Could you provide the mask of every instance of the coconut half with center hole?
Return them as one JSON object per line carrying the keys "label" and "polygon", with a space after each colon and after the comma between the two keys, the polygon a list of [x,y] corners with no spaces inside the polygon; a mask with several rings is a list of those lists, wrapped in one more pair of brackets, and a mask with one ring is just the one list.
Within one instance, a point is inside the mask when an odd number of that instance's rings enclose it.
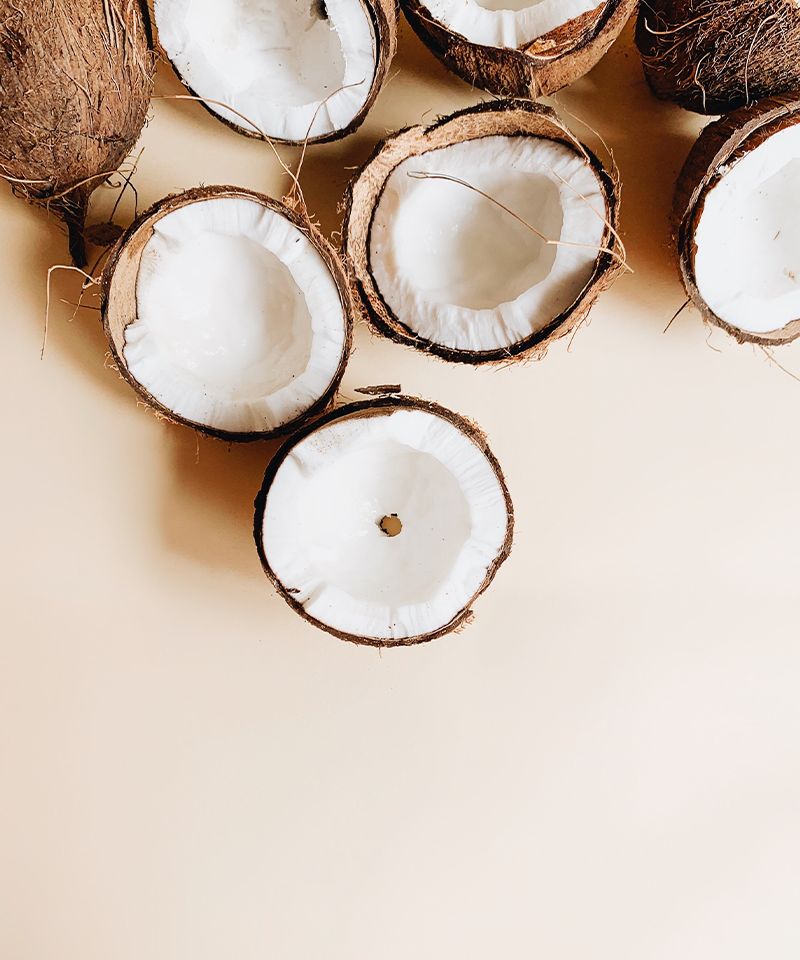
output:
{"label": "coconut half with center hole", "polygon": [[641,4],[636,29],[636,43],[642,57],[646,79],[654,95],[699,113],[717,115],[768,96],[800,88],[800,4],[795,0],[649,0]]}
{"label": "coconut half with center hole", "polygon": [[753,106],[740,108],[706,127],[691,152],[679,178],[675,199],[678,255],[682,278],[689,297],[706,320],[721,327],[741,342],[780,345],[800,335],[800,98],[797,94],[766,99]]}
{"label": "coconut half with center hole", "polygon": [[349,134],[361,124],[383,85],[397,42],[397,12],[394,0],[155,0],[154,11],[159,43],[182,81],[218,117],[240,133],[293,143],[334,140]]}
{"label": "coconut half with center hole", "polygon": [[329,414],[293,435],[269,465],[256,505],[254,534],[264,569],[283,598],[305,619],[342,639],[379,646],[411,645],[434,639],[458,628],[470,618],[473,601],[486,589],[511,549],[514,510],[499,466],[480,431],[458,415],[435,404],[399,395],[356,402]]}
{"label": "coconut half with center hole", "polygon": [[578,142],[550,109],[526,100],[486,103],[457,113],[429,127],[412,127],[383,142],[349,187],[344,228],[344,246],[373,327],[389,338],[449,360],[474,364],[504,360],[524,354],[543,353],[551,341],[576,329],[600,293],[614,281],[625,259],[616,231],[618,207],[618,186],[591,151]]}
{"label": "coconut half with center hole", "polygon": [[492,0],[401,0],[401,5],[409,22],[422,41],[448,68],[472,85],[499,95],[534,99],[554,93],[587,73],[608,50],[636,8],[637,0]]}
{"label": "coconut half with center hole", "polygon": [[256,193],[233,187],[205,187],[164,199],[141,216],[121,238],[103,273],[101,303],[104,328],[120,372],[148,404],[167,418],[227,440],[251,440],[283,435],[328,405],[341,379],[350,349],[354,307],[347,276],[341,261],[317,229],[280,203]]}

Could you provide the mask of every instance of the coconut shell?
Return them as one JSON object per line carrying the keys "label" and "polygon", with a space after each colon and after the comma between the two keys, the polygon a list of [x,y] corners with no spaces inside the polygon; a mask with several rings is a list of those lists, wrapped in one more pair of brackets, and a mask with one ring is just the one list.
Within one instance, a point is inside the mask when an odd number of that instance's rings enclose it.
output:
{"label": "coconut shell", "polygon": [[[513,357],[542,357],[552,342],[573,332],[586,317],[597,297],[612,284],[623,269],[618,234],[619,184],[603,167],[598,158],[572,135],[552,109],[528,100],[506,100],[479,104],[441,119],[430,127],[416,126],[408,128],[379,143],[374,153],[350,184],[345,200],[343,244],[353,275],[356,289],[370,324],[377,332],[390,339],[451,361],[472,364],[509,362]],[[372,220],[386,183],[393,170],[409,157],[454,144],[493,135],[541,137],[558,141],[583,156],[596,174],[606,196],[606,225],[601,244],[613,253],[599,252],[592,277],[577,300],[539,332],[506,348],[490,351],[455,350],[423,339],[400,320],[382,298],[370,268],[369,250]]]}
{"label": "coconut shell", "polygon": [[613,43],[636,8],[638,0],[607,0],[595,9],[572,20],[541,37],[516,49],[488,46],[474,43],[435,20],[422,0],[401,0],[401,5],[408,21],[421,40],[447,68],[472,85],[500,96],[536,99],[554,93],[573,82],[593,68]]}
{"label": "coconut shell", "polygon": [[[339,256],[315,226],[283,204],[255,192],[232,186],[207,186],[169,196],[155,204],[141,215],[121,237],[108,258],[101,279],[101,319],[116,364],[122,376],[143,400],[161,416],[171,421],[188,426],[204,434],[229,441],[250,441],[280,437],[290,433],[307,420],[319,415],[330,405],[341,381],[351,348],[355,307],[348,275]],[[282,215],[301,231],[311,242],[326,263],[339,291],[345,319],[345,343],[340,363],[331,384],[323,395],[299,417],[272,431],[238,433],[219,429],[184,418],[162,404],[131,374],[124,357],[125,330],[137,317],[136,285],[142,253],[153,232],[154,224],[169,213],[192,202],[220,197],[239,197],[254,201]]]}
{"label": "coconut shell", "polygon": [[800,122],[800,94],[785,94],[765,99],[754,105],[739,108],[707,126],[693,147],[679,176],[676,188],[673,211],[677,254],[682,281],[689,297],[705,320],[723,329],[738,341],[774,346],[789,342],[800,335],[800,318],[775,331],[763,333],[752,333],[731,325],[715,314],[703,298],[697,285],[694,268],[696,250],[695,233],[708,193],[735,162],[779,131]]}
{"label": "coconut shell", "polygon": [[[313,422],[307,423],[293,434],[280,449],[268,466],[261,489],[255,501],[254,536],[259,556],[265,572],[283,599],[307,622],[341,639],[355,643],[380,647],[409,646],[429,641],[453,632],[466,625],[473,617],[472,604],[489,586],[499,568],[509,555],[512,547],[514,518],[513,506],[500,465],[489,448],[486,436],[478,427],[456,413],[435,403],[403,395],[390,395],[351,403],[329,413]],[[501,550],[489,566],[484,580],[469,602],[448,624],[428,633],[401,639],[377,639],[343,632],[310,616],[280,580],[270,566],[266,556],[263,540],[263,519],[269,490],[280,466],[298,443],[319,428],[342,418],[386,416],[400,409],[419,410],[444,419],[470,439],[486,458],[497,478],[504,497],[507,517],[506,535]]]}
{"label": "coconut shell", "polygon": [[800,87],[800,8],[794,0],[649,0],[641,6],[637,22],[636,39],[648,83],[656,96],[702,114],[718,115],[763,98]]}
{"label": "coconut shell", "polygon": [[141,0],[34,0],[16,7],[6,2],[0,20],[0,173],[21,197],[47,207],[63,219],[68,229],[70,254],[78,267],[87,265],[83,229],[90,193],[117,169],[133,147],[143,127],[152,90],[154,67],[147,7]]}
{"label": "coconut shell", "polygon": [[[346,127],[301,141],[268,137],[273,142],[299,146],[305,143],[318,143],[335,141],[344,138],[353,132],[362,124],[375,102],[388,75],[388,71],[397,48],[399,11],[397,0],[361,0],[369,15],[374,31],[376,47],[376,69],[368,97],[360,111]],[[261,134],[217,113],[213,105],[205,103],[203,99],[186,81],[165,50],[159,45],[159,49],[191,96],[196,98],[214,118],[242,135],[261,140],[266,138]]]}

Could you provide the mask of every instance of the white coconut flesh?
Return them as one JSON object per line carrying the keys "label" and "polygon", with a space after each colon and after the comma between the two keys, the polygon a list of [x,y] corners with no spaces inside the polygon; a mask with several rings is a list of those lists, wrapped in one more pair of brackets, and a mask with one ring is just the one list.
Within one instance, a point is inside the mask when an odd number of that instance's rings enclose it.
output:
{"label": "white coconut flesh", "polygon": [[[506,348],[540,331],[576,301],[593,274],[605,230],[606,203],[600,182],[584,156],[556,141],[530,136],[491,136],[455,144],[406,159],[390,174],[376,208],[370,232],[370,269],[382,299],[401,322],[425,340],[453,349],[481,352]],[[458,178],[462,183],[419,174],[441,174]],[[548,243],[530,229],[534,227],[547,239],[561,243]]]}
{"label": "white coconut flesh", "polygon": [[479,592],[490,568],[504,547],[508,522],[504,493],[493,468],[475,443],[448,421],[424,411],[401,409],[384,416],[352,417],[329,423],[298,443],[280,466],[268,491],[263,519],[263,551],[274,574],[309,616],[341,632],[368,638],[394,640],[430,634],[451,622]]}
{"label": "white coconut flesh", "polygon": [[425,0],[425,6],[435,20],[454,32],[477,44],[514,49],[525,45],[564,25],[573,19],[596,9],[604,4],[596,0]]}
{"label": "white coconut flesh", "polygon": [[347,127],[362,110],[370,93],[376,70],[376,44],[372,20],[362,0],[154,0],[159,41],[184,81],[198,96],[224,104],[208,103],[209,108],[225,119],[252,132],[262,132],[273,138],[298,141],[327,135]]}
{"label": "white coconut flesh", "polygon": [[707,193],[695,232],[696,253],[694,259],[695,281],[702,297],[715,314],[728,324],[752,333],[764,333],[778,330],[800,317],[800,123],[777,132],[736,162]]}
{"label": "white coconut flesh", "polygon": [[192,422],[230,432],[269,432],[299,417],[327,391],[339,368],[346,342],[346,323],[339,292],[324,259],[303,232],[277,212],[245,197],[202,199],[176,209],[157,221],[142,252],[136,285],[137,318],[125,328],[124,359],[133,377],[167,409]]}

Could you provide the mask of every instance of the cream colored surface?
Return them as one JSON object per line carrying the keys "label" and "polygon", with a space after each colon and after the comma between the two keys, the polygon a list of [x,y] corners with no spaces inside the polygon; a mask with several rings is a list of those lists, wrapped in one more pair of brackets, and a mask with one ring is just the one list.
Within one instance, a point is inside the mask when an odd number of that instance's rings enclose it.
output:
{"label": "cream colored surface", "polygon": [[[608,139],[624,177],[622,218],[634,276],[625,277],[596,305],[591,324],[536,364],[477,371],[436,362],[360,331],[343,390],[389,381],[450,406],[483,425],[505,470],[517,512],[516,545],[466,631],[419,648],[387,651],[353,647],[304,625],[275,594],[259,567],[251,536],[252,504],[271,446],[230,447],[157,420],[104,362],[107,348],[94,311],[82,311],[69,324],[80,278],[55,274],[47,351],[40,362],[47,266],[67,258],[57,225],[0,189],[3,441],[0,681],[0,954],[4,960],[531,960],[795,960],[800,952],[800,510],[800,385],[754,350],[707,331],[688,309],[661,333],[685,298],[670,261],[667,220],[672,183],[702,121],[650,99],[628,33],[592,74],[556,99]],[[180,187],[225,181],[278,194],[286,187],[266,146],[237,136],[193,103],[156,101],[135,182],[143,206]],[[361,132],[344,142],[310,150],[303,175],[310,208],[331,231],[345,179],[385,132],[479,100],[479,95],[448,75],[404,28],[393,78]],[[800,374],[800,347],[777,351],[779,363]],[[181,92],[165,69],[158,93]]]}

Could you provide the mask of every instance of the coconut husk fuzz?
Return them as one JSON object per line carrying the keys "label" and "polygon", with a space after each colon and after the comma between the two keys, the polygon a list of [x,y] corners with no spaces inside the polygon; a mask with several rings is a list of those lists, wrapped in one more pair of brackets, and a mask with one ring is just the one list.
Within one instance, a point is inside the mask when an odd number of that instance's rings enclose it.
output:
{"label": "coconut husk fuzz", "polygon": [[646,79],[655,95],[702,114],[718,115],[768,96],[800,88],[800,8],[794,0],[647,0],[641,5],[636,27],[636,43],[642,57]]}
{"label": "coconut husk fuzz", "polygon": [[[377,332],[390,339],[450,361],[472,364],[505,363],[517,359],[534,359],[542,357],[551,343],[574,332],[585,319],[598,296],[609,287],[624,269],[624,260],[618,234],[619,182],[606,171],[597,157],[574,137],[551,108],[526,100],[506,100],[479,104],[443,118],[430,127],[416,126],[403,130],[380,143],[371,157],[349,185],[344,204],[343,244],[357,293],[368,321]],[[599,252],[592,276],[576,302],[540,331],[511,346],[491,351],[455,350],[426,340],[407,327],[382,298],[370,268],[370,234],[373,218],[386,183],[393,170],[407,158],[457,143],[494,135],[539,137],[558,141],[583,156],[597,176],[606,197],[605,226],[602,244],[609,252]]]}
{"label": "coconut husk fuzz", "polygon": [[298,146],[310,143],[332,142],[343,138],[354,132],[361,125],[372,108],[387,78],[389,69],[397,48],[399,12],[397,0],[361,0],[370,18],[374,32],[376,48],[376,69],[368,97],[360,111],[347,126],[329,133],[307,138],[303,140],[290,140],[269,136],[251,129],[217,113],[213,105],[207,103],[187,82],[161,45],[159,49],[165,60],[170,63],[176,75],[192,97],[197,99],[213,117],[238,133],[256,139],[268,139],[272,142]]}
{"label": "coconut husk fuzz", "polygon": [[775,331],[763,333],[752,333],[731,325],[715,314],[703,298],[697,285],[694,269],[696,250],[695,233],[708,193],[734,163],[780,130],[800,122],[800,94],[794,93],[767,98],[754,105],[739,108],[707,126],[702,133],[688,156],[677,182],[673,206],[674,234],[679,268],[686,292],[705,320],[723,329],[738,341],[774,346],[790,342],[800,335],[800,318]]}
{"label": "coconut husk fuzz", "polygon": [[[338,254],[314,225],[283,204],[256,192],[233,186],[206,186],[171,195],[155,204],[141,215],[120,238],[107,260],[101,279],[101,318],[114,360],[122,377],[130,384],[142,400],[156,412],[157,416],[188,426],[204,434],[229,441],[249,441],[282,437],[290,433],[303,423],[325,411],[331,404],[342,378],[351,351],[353,322],[356,310],[348,275]],[[167,214],[188,204],[203,200],[237,196],[252,200],[284,216],[310,240],[329,268],[340,295],[346,324],[345,343],[338,369],[327,391],[299,417],[275,430],[238,433],[215,428],[181,417],[158,401],[131,373],[124,358],[125,330],[137,317],[136,285],[142,253],[153,232],[154,225]]]}
{"label": "coconut husk fuzz", "polygon": [[[489,448],[486,436],[475,424],[450,410],[430,401],[403,395],[391,395],[350,403],[326,414],[315,421],[306,423],[289,438],[272,460],[267,468],[261,489],[255,500],[254,536],[259,556],[265,572],[283,599],[306,621],[338,638],[359,644],[381,647],[410,646],[433,640],[450,633],[459,631],[473,619],[472,604],[489,586],[499,568],[509,555],[512,547],[514,519],[513,506],[504,476],[497,460]],[[267,559],[263,539],[263,521],[268,492],[280,466],[298,443],[316,430],[340,419],[386,416],[400,409],[419,410],[444,419],[471,440],[486,458],[496,476],[504,497],[507,519],[506,535],[500,551],[488,568],[484,580],[469,602],[450,622],[434,631],[403,639],[379,639],[347,633],[330,626],[309,615],[272,570]]]}
{"label": "coconut husk fuzz", "polygon": [[11,184],[15,194],[55,212],[67,225],[71,258],[79,268],[86,265],[84,224],[90,193],[121,165],[138,138],[146,117],[155,68],[146,3],[135,0],[36,0],[16,6],[7,3],[0,19],[0,175]]}
{"label": "coconut husk fuzz", "polygon": [[516,49],[488,46],[474,43],[435,20],[422,0],[401,0],[401,5],[408,21],[421,40],[447,68],[475,87],[503,96],[535,99],[554,93],[578,79],[594,67],[618,36],[637,6],[638,0],[606,0],[590,11],[572,20],[541,37]]}

